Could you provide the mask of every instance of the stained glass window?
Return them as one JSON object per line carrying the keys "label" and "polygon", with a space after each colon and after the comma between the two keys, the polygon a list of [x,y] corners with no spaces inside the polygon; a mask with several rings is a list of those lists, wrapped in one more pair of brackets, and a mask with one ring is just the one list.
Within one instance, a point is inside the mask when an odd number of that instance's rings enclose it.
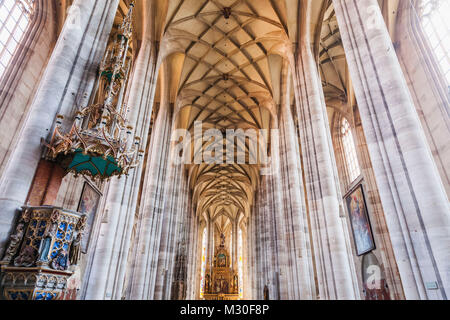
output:
{"label": "stained glass window", "polygon": [[230,250],[230,257],[233,257],[233,240],[232,242],[233,238],[233,233],[231,230],[230,239],[230,248],[229,246]]}
{"label": "stained glass window", "polygon": [[205,284],[205,280],[206,262],[206,255],[207,235],[207,228],[204,228],[202,242],[202,246],[201,271],[201,275],[200,294],[200,298],[203,298],[205,292],[204,288]]}
{"label": "stained glass window", "polygon": [[27,30],[33,10],[33,4],[34,0],[0,0],[0,78],[1,78],[12,59],[17,48],[22,40],[26,30]]}
{"label": "stained glass window", "polygon": [[350,181],[350,183],[356,180],[360,176],[361,172],[359,165],[356,151],[354,141],[349,122],[344,118],[343,119],[341,125],[342,142],[343,142],[345,161],[346,161],[347,169]]}
{"label": "stained glass window", "polygon": [[450,15],[450,0],[423,0],[421,4],[421,19],[422,27],[429,43],[432,51],[446,79],[448,85],[450,85],[450,23],[449,19]]}

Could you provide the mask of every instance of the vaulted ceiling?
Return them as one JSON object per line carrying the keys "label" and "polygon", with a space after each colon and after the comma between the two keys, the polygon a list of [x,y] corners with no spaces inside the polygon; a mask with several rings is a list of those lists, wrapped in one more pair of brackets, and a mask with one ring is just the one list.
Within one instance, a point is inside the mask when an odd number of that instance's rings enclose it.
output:
{"label": "vaulted ceiling", "polygon": [[[202,121],[203,130],[216,129],[224,133],[226,129],[266,129],[270,129],[276,112],[277,98],[279,94],[281,67],[281,52],[289,43],[285,11],[280,11],[282,1],[260,0],[256,1],[242,0],[185,0],[169,2],[162,46],[167,55],[183,53],[184,58],[179,60],[182,65],[179,81],[172,82],[177,84],[177,93],[175,103],[178,127],[188,129],[193,135],[195,121]],[[190,182],[198,214],[202,214],[217,222],[232,221],[248,214],[259,177],[259,165],[241,164],[204,164],[190,165],[189,170]],[[213,147],[217,140],[203,141],[202,147],[204,151]],[[237,143],[246,153],[247,160],[250,156],[248,143]],[[227,143],[225,134],[219,142]]]}
{"label": "vaulted ceiling", "polygon": [[[270,129],[276,125],[281,95],[281,78],[283,59],[289,61],[299,40],[301,9],[301,0],[152,0],[155,12],[147,16],[155,20],[155,40],[160,41],[159,50],[166,72],[165,86],[169,86],[170,101],[173,106],[177,128],[189,129],[194,141],[199,141],[194,134],[195,121],[202,121],[203,131],[214,128],[223,133],[228,129]],[[260,176],[260,166],[244,164],[204,164],[191,164],[187,168],[194,205],[198,214],[217,223],[240,218],[249,214]],[[353,95],[349,92],[350,83],[339,31],[331,0],[310,0],[307,14],[309,35],[319,63],[319,69],[327,102],[335,108],[347,108],[347,100]],[[212,139],[201,144],[202,151],[213,149],[218,141]],[[239,143],[240,147],[246,152],[247,161],[250,157],[248,143]],[[223,135],[219,140],[225,144],[227,136]],[[193,147],[192,156],[200,151]]]}

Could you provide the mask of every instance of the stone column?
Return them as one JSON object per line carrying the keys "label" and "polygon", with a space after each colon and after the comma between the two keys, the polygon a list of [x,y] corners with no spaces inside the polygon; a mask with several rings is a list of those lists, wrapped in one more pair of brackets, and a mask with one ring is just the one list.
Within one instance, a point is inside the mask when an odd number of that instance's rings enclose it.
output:
{"label": "stone column", "polygon": [[[249,278],[248,282],[249,284],[248,289],[250,292],[251,299],[255,300],[257,299],[256,288],[256,284],[257,272],[255,260],[256,250],[256,245],[255,218],[258,212],[256,205],[252,207],[253,209],[249,218],[250,219],[248,227],[249,231],[247,237],[247,242],[249,255],[248,272]],[[254,200],[259,201],[259,196]]]}
{"label": "stone column", "polygon": [[347,247],[340,215],[340,202],[342,195],[339,194],[334,169],[335,164],[330,145],[331,138],[327,123],[323,91],[318,72],[317,65],[311,50],[309,16],[311,1],[303,1],[300,16],[301,25],[300,36],[295,63],[295,92],[297,112],[299,119],[300,135],[309,208],[311,220],[311,228],[319,289],[320,299],[356,299],[354,283],[356,275],[352,274],[350,264],[351,255]]}
{"label": "stone column", "polygon": [[[405,293],[406,299],[448,298],[450,293],[450,237],[449,202],[428,145],[391,40],[383,19],[377,0],[333,0],[350,71],[377,183]],[[437,290],[431,291],[427,290],[427,286],[438,286]]]}
{"label": "stone column", "polygon": [[64,169],[54,162],[49,161],[44,159],[41,159],[38,165],[27,200],[26,199],[26,204],[30,206],[34,206],[53,205],[55,201],[61,184],[64,177],[65,173]]}
{"label": "stone column", "polygon": [[280,131],[280,177],[282,188],[283,212],[281,215],[285,223],[284,227],[285,243],[290,269],[291,289],[289,299],[301,300],[310,300],[315,298],[314,272],[313,270],[310,237],[304,195],[304,188],[301,173],[301,159],[297,134],[292,115],[290,99],[291,95],[291,72],[286,61],[283,67],[282,80],[282,95],[280,108],[281,112],[279,123]]}
{"label": "stone column", "polygon": [[192,284],[191,291],[190,289],[191,294],[190,299],[192,300],[199,299],[200,291],[200,279],[199,275],[201,272],[201,268],[202,260],[201,262],[202,253],[202,249],[203,233],[206,228],[207,231],[207,222],[203,220],[200,223],[200,218],[196,216],[196,224],[195,222],[194,232],[191,237],[192,244],[190,261],[191,261],[190,265],[192,266],[191,271],[190,284]]}
{"label": "stone column", "polygon": [[[75,105],[75,92],[70,92],[75,88],[79,88],[86,70],[92,70],[98,61],[91,60],[93,51],[104,51],[117,9],[119,0],[105,1],[95,1],[75,0],[71,11],[54,49],[31,107],[29,115],[15,150],[0,182],[0,210],[2,217],[0,224],[0,256],[1,256],[17,210],[24,204],[42,153],[41,139],[47,137],[51,131],[57,114],[71,111]],[[99,60],[102,56],[96,55]]]}
{"label": "stone column", "polygon": [[199,289],[200,283],[198,275],[200,271],[199,263],[201,256],[201,248],[199,248],[202,238],[204,225],[199,223],[198,217],[196,217],[195,213],[191,207],[191,212],[190,217],[191,221],[190,225],[188,241],[188,245],[189,249],[187,259],[188,270],[188,274],[187,287],[188,291],[186,299],[189,300],[193,300],[197,298],[196,294]]}
{"label": "stone column", "polygon": [[[92,260],[92,267],[85,281],[85,299],[110,299],[121,300],[123,293],[123,287],[125,279],[127,260],[130,247],[130,243],[143,167],[140,165],[132,171],[128,177],[113,178],[109,188],[106,201],[107,221],[101,225],[99,234]],[[131,89],[127,103],[132,109],[128,120],[135,129],[134,134],[142,138],[140,148],[144,149],[147,144],[148,135],[151,119],[154,95],[156,87],[156,53],[151,38],[151,31],[145,30],[146,38],[142,45],[134,67],[134,73],[131,82]]]}
{"label": "stone column", "polygon": [[[157,274],[162,274],[163,271],[167,273],[167,280],[160,277],[156,277],[155,287],[155,291],[153,299],[160,300],[168,300],[170,297],[170,291],[173,274],[177,242],[183,238],[182,232],[183,232],[182,224],[188,210],[188,203],[185,202],[187,193],[187,180],[183,169],[184,165],[175,165],[173,161],[175,146],[172,142],[171,147],[171,155],[166,163],[167,170],[169,171],[167,175],[167,193],[166,201],[164,205],[164,215],[163,226],[159,248],[157,267]],[[175,126],[175,120],[172,126],[172,131]]]}
{"label": "stone column", "polygon": [[[154,293],[156,277],[163,277],[165,274],[156,274],[158,260],[159,246],[160,242],[164,216],[164,205],[166,197],[167,186],[166,181],[168,160],[169,158],[170,134],[172,126],[172,112],[168,99],[169,91],[162,87],[162,99],[160,109],[155,124],[150,147],[151,153],[148,158],[147,169],[144,186],[144,190],[140,213],[140,224],[138,232],[138,240],[132,281],[131,295],[130,299],[151,299]],[[165,70],[162,69],[162,86],[167,86],[168,82],[166,78]]]}

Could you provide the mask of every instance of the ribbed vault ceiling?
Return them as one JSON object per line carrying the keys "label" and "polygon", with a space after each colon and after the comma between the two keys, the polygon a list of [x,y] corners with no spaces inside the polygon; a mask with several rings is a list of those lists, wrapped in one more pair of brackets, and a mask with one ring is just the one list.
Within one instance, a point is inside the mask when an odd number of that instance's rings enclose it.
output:
{"label": "ribbed vault ceiling", "polygon": [[[281,79],[283,59],[291,61],[299,35],[300,1],[296,0],[182,0],[158,1],[159,6],[164,8],[165,19],[160,48],[166,61],[178,65],[170,67],[172,78],[176,72],[176,79],[171,79],[171,101],[174,105],[177,127],[188,129],[195,141],[194,126],[196,121],[202,121],[203,131],[213,128],[225,133],[225,129],[271,129],[276,123],[281,96]],[[249,214],[255,190],[259,183],[260,165],[236,164],[202,164],[188,166],[190,187],[193,192],[193,203],[198,214],[209,217],[217,222],[238,219]],[[330,113],[337,109],[346,112],[354,94],[348,90],[351,86],[339,31],[331,0],[313,0],[308,13],[310,38],[313,38],[326,100]],[[217,141],[203,141],[202,150],[212,149]],[[239,147],[247,152],[247,160],[254,155],[249,154],[248,144],[240,142]],[[199,151],[192,149],[193,156]],[[226,140],[225,134],[222,141]]]}
{"label": "ribbed vault ceiling", "polygon": [[[186,128],[194,135],[194,123],[201,120],[204,131],[214,128],[224,133],[226,129],[270,129],[276,110],[276,102],[273,97],[279,96],[279,76],[281,69],[273,66],[282,65],[271,62],[289,43],[284,15],[280,10],[279,1],[261,0],[256,1],[240,0],[182,0],[169,3],[163,46],[167,53],[176,52],[185,54],[177,92],[176,109],[179,128]],[[189,167],[190,184],[193,191],[193,199],[199,214],[208,215],[217,222],[217,226],[224,223],[226,217],[232,221],[248,214],[259,177],[259,166],[246,164],[202,164]],[[239,147],[246,152],[247,161],[250,156],[248,143],[239,143]],[[214,140],[203,142],[203,150],[213,147]],[[226,141],[225,134],[223,140],[225,145]]]}

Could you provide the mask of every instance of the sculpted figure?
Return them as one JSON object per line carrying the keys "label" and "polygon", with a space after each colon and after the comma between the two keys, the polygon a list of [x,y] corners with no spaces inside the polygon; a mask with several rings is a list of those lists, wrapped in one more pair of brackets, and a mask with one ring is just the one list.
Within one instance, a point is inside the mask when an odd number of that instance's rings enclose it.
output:
{"label": "sculpted figure", "polygon": [[79,260],[81,256],[81,248],[82,234],[80,233],[79,232],[73,241],[70,248],[69,260],[71,265],[77,265]]}
{"label": "sculpted figure", "polygon": [[81,216],[77,224],[76,229],[78,231],[84,231],[85,227],[86,227],[87,219],[87,215],[82,215],[84,216]]}
{"label": "sculpted figure", "polygon": [[27,223],[31,220],[32,210],[28,209],[27,209],[23,212],[22,217],[22,221],[26,223]]}
{"label": "sculpted figure", "polygon": [[57,223],[61,215],[61,212],[58,210],[56,210],[52,212],[50,219],[52,223]]}
{"label": "sculpted figure", "polygon": [[269,290],[267,286],[267,284],[264,288],[264,300],[270,300],[269,297]]}
{"label": "sculpted figure", "polygon": [[10,262],[19,249],[20,243],[22,239],[23,235],[25,231],[25,225],[22,221],[17,225],[15,233],[11,235],[9,245],[6,251],[4,256],[3,261]]}
{"label": "sculpted figure", "polygon": [[229,293],[229,286],[228,281],[224,280],[222,284],[222,293],[227,294]]}
{"label": "sculpted figure", "polygon": [[59,270],[63,271],[67,270],[69,265],[68,256],[68,255],[65,249],[60,249],[56,257],[52,260],[51,267],[55,270]]}
{"label": "sculpted figure", "polygon": [[219,280],[216,279],[215,284],[215,289],[216,293],[220,293],[221,289],[221,285]]}
{"label": "sculpted figure", "polygon": [[220,246],[223,247],[225,246],[225,235],[222,233],[221,232],[220,239],[221,237],[221,242]]}
{"label": "sculpted figure", "polygon": [[35,263],[37,254],[37,250],[30,246],[26,246],[21,252],[18,257],[14,260],[14,266],[19,267],[31,267]]}
{"label": "sculpted figure", "polygon": [[210,289],[210,277],[208,273],[205,278],[205,293],[209,293]]}
{"label": "sculpted figure", "polygon": [[43,261],[44,262],[48,261],[48,255],[53,238],[56,236],[57,229],[57,225],[56,223],[52,223],[49,230],[48,229],[41,244],[39,256],[39,261]]}
{"label": "sculpted figure", "polygon": [[238,282],[238,275],[235,275],[233,279],[233,284],[235,293],[236,291],[237,293],[239,289]]}

